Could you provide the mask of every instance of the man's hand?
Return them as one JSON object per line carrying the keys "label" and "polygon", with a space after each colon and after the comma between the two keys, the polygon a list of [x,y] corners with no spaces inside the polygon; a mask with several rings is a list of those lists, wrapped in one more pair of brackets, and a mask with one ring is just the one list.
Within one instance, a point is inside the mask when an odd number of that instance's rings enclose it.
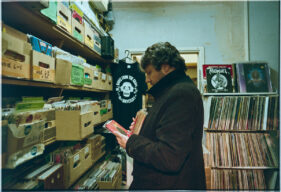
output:
{"label": "man's hand", "polygon": [[129,128],[132,132],[135,125],[136,121],[136,120],[133,116],[132,120],[133,120]]}
{"label": "man's hand", "polygon": [[122,134],[117,131],[113,132],[113,133],[116,137],[117,140],[119,144],[122,148],[126,149],[126,145],[128,138],[129,137]]}

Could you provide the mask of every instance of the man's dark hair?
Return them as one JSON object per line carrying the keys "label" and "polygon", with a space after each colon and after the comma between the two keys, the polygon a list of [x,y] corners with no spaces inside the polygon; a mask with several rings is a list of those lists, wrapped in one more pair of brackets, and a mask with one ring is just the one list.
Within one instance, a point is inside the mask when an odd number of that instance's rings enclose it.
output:
{"label": "man's dark hair", "polygon": [[163,64],[167,64],[180,70],[186,70],[185,62],[183,58],[180,55],[179,51],[172,45],[168,42],[160,42],[154,44],[146,49],[145,53],[142,58],[141,61],[141,68],[144,69],[149,65],[152,64],[158,72]]}

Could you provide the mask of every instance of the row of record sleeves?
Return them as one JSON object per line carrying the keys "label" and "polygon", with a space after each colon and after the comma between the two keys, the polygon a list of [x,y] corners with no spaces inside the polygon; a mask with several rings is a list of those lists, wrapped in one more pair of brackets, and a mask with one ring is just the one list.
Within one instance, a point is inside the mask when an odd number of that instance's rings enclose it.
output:
{"label": "row of record sleeves", "polygon": [[230,96],[216,97],[212,96],[208,98],[207,104],[210,110],[208,116],[209,114],[208,123],[208,129],[217,130],[279,130],[279,112],[278,108],[279,104],[279,96],[275,95],[269,96]]}
{"label": "row of record sleeves", "polygon": [[267,188],[265,180],[265,176],[263,170],[230,170],[212,169],[211,172],[211,189],[214,190],[266,190]]}
{"label": "row of record sleeves", "polygon": [[206,137],[208,147],[210,148],[210,160],[209,165],[213,167],[278,167],[279,161],[278,148],[277,144],[273,139],[268,133],[208,133]]}

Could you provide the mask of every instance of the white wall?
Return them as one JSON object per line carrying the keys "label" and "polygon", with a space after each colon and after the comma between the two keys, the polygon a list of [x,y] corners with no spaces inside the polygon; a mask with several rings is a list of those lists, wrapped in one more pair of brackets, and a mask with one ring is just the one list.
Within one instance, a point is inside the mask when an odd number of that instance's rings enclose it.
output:
{"label": "white wall", "polygon": [[[276,39],[276,34],[279,34],[279,26],[271,25],[267,22],[278,13],[279,16],[279,9],[272,10],[272,5],[267,9],[263,9],[262,6],[249,5],[245,2],[232,1],[230,2],[139,2],[117,2],[113,1],[113,8],[115,19],[115,25],[111,32],[115,41],[115,45],[119,50],[119,58],[123,58],[125,49],[134,50],[145,49],[154,43],[161,41],[168,41],[177,47],[204,47],[205,51],[205,64],[216,64],[231,63],[241,61],[247,61],[249,54],[252,59],[256,59],[255,55],[263,56],[250,46],[260,46],[263,42],[256,44],[260,39],[259,34],[256,35],[257,40],[253,43],[252,39],[248,39],[248,22],[255,22],[254,13],[259,14],[266,12],[258,17],[269,17],[264,19],[270,29],[264,29],[259,26],[251,24],[250,37],[252,37],[252,33],[256,33],[255,28],[259,27],[258,31],[265,30],[271,31],[274,35],[273,39],[275,46],[279,44],[279,39]],[[278,67],[279,56],[269,55],[270,49],[275,49],[269,46],[265,59],[275,71]],[[250,19],[248,21],[248,7]],[[251,40],[249,46],[248,45],[249,40]],[[262,47],[259,52],[264,49]],[[247,50],[250,50],[250,55]]]}
{"label": "white wall", "polygon": [[249,43],[250,47],[249,51],[250,55],[249,54],[251,60],[264,61],[268,62],[268,63],[271,68],[271,76],[274,88],[280,87],[278,85],[278,81],[280,73],[280,59],[279,61],[280,53],[280,33],[279,29],[280,25],[280,20],[279,15],[280,9],[278,0],[274,2],[249,2]]}

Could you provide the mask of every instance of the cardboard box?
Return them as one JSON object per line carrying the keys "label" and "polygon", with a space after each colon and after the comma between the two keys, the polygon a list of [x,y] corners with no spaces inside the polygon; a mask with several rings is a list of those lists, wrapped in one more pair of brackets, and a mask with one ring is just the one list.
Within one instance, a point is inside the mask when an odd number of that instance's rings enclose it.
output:
{"label": "cardboard box", "polygon": [[68,163],[64,165],[64,171],[65,175],[64,179],[65,183],[65,188],[69,188],[72,184],[74,184],[77,179],[83,174],[92,166],[91,153],[91,146],[92,145],[88,144],[86,146],[74,154],[69,157],[68,158]]}
{"label": "cardboard box", "polygon": [[92,88],[93,75],[93,71],[90,67],[86,66],[84,66],[84,87]]}
{"label": "cardboard box", "polygon": [[47,17],[52,21],[53,21],[53,23],[57,24],[57,2],[55,1],[49,1],[49,7],[44,9],[40,10],[41,13]]}
{"label": "cardboard box", "polygon": [[73,111],[56,111],[56,140],[66,140],[73,141],[82,140],[89,135],[94,132],[93,125],[94,127],[93,118],[93,111],[91,111],[83,114],[82,115],[80,110],[77,110]]}
{"label": "cardboard box", "polygon": [[89,138],[88,137],[87,144],[88,142],[91,146],[92,152],[91,150],[92,156],[92,160],[93,164],[105,154],[105,140],[104,136],[97,134],[98,135],[94,135]]}
{"label": "cardboard box", "polygon": [[[39,110],[35,110],[23,112],[16,113],[12,114],[9,118],[9,124],[16,124],[17,126],[21,124],[32,123],[43,120],[48,124],[49,121],[54,121],[55,119],[55,110],[53,109],[48,110],[46,109],[43,109]],[[44,125],[45,127],[47,126],[45,125]]]}
{"label": "cardboard box", "polygon": [[36,157],[42,154],[43,154],[44,150],[45,149],[43,144],[38,144],[31,146],[23,149],[23,150],[16,152],[12,154],[7,157],[7,160],[4,168],[13,169],[17,167],[19,165]]}
{"label": "cardboard box", "polygon": [[100,85],[100,89],[105,90],[106,90],[106,86],[107,88],[106,84],[107,76],[105,73],[101,72],[99,72],[100,79],[101,81]]}
{"label": "cardboard box", "polygon": [[98,32],[94,30],[94,38],[93,36],[94,42],[94,46],[93,50],[99,55],[101,55],[101,40],[100,36]]}
{"label": "cardboard box", "polygon": [[28,40],[27,36],[26,34],[19,31],[9,26],[2,23],[2,34],[4,34],[5,33],[10,35],[16,38],[22,40],[20,41],[27,42]]}
{"label": "cardboard box", "polygon": [[99,189],[103,190],[104,189],[120,189],[122,181],[122,172],[121,163],[117,172],[114,176],[112,181],[97,181],[99,188]]}
{"label": "cardboard box", "polygon": [[72,85],[83,86],[84,84],[84,66],[83,66],[76,64],[72,64],[71,77],[71,79],[70,84]]}
{"label": "cardboard box", "polygon": [[72,19],[76,19],[80,24],[83,24],[83,17],[81,17],[74,9],[72,12]]}
{"label": "cardboard box", "polygon": [[108,74],[105,75],[107,75],[106,80],[106,85],[105,89],[107,90],[111,90],[111,92],[113,88],[112,79],[112,75]]}
{"label": "cardboard box", "polygon": [[92,49],[94,48],[94,33],[93,29],[90,24],[86,21],[84,22],[85,28],[85,34],[84,38],[85,44],[86,45]]}
{"label": "cardboard box", "polygon": [[7,139],[9,147],[7,148],[7,152],[8,154],[12,154],[27,148],[33,145],[39,144],[40,142],[40,137],[45,125],[45,121],[41,120],[43,121],[39,121],[25,124],[21,124],[17,126],[16,124],[9,124],[8,127],[8,139]]}
{"label": "cardboard box", "polygon": [[32,53],[32,68],[31,79],[36,81],[51,82],[55,82],[55,58],[51,57],[50,56],[33,50]]}
{"label": "cardboard box", "polygon": [[70,5],[70,9],[73,11],[77,12],[79,16],[83,18],[84,14],[82,10],[79,8],[78,7],[75,2],[71,2]]}
{"label": "cardboard box", "polygon": [[30,72],[31,60],[30,56],[32,48],[30,44],[27,42],[11,35],[6,33],[2,33],[2,74],[3,76],[14,77],[19,78],[30,79]]}
{"label": "cardboard box", "polygon": [[56,164],[39,176],[38,179],[39,181],[43,182],[45,191],[46,190],[54,190],[63,189],[64,187],[64,173],[63,164]]}
{"label": "cardboard box", "polygon": [[37,37],[30,35],[30,39],[29,37],[33,50],[35,50],[41,53],[43,53],[47,55],[52,56],[52,45],[49,43],[42,40]]}
{"label": "cardboard box", "polygon": [[72,24],[71,22],[72,30],[72,36],[74,37],[83,43],[84,43],[85,28],[83,23],[82,25],[80,22],[73,18],[71,18],[71,20]]}
{"label": "cardboard box", "polygon": [[55,84],[66,85],[70,85],[71,74],[72,68],[72,63],[68,61],[61,59],[56,58],[56,63],[55,80]]}
{"label": "cardboard box", "polygon": [[98,69],[97,69],[93,67],[92,68],[93,72],[93,76],[92,87],[96,89],[100,89],[101,85],[100,75]]}
{"label": "cardboard box", "polygon": [[100,112],[101,118],[101,122],[105,122],[107,120],[112,118],[113,116],[113,111],[112,107],[111,100],[101,100],[100,103],[100,108],[101,108]]}
{"label": "cardboard box", "polygon": [[72,25],[71,20],[71,10],[61,2],[57,2],[57,25],[64,30],[70,34],[72,34],[72,30],[71,25]]}
{"label": "cardboard box", "polygon": [[93,117],[93,121],[94,125],[99,124],[101,122],[100,107],[99,103],[98,102],[93,104],[92,105]]}

